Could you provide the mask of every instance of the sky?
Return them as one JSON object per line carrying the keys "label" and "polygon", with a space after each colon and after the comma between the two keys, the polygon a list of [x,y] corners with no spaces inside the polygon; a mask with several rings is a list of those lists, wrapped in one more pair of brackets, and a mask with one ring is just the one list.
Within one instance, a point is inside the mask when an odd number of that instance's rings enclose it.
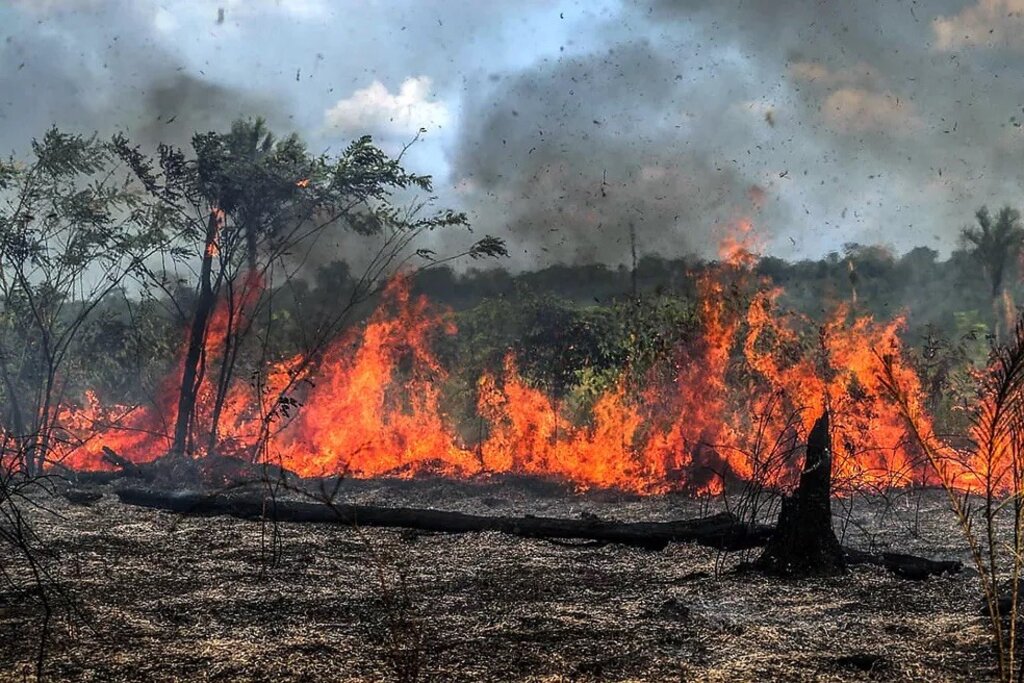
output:
{"label": "sky", "polygon": [[[0,151],[19,155],[51,125],[104,135],[120,130],[151,149],[159,141],[186,145],[192,131],[224,128],[239,115],[263,115],[277,132],[298,132],[315,151],[340,150],[353,138],[367,133],[393,153],[426,129],[405,157],[410,170],[433,175],[439,204],[468,211],[475,235],[495,234],[507,238],[513,268],[536,268],[556,263],[627,262],[631,226],[641,255],[714,255],[718,240],[743,218],[752,222],[760,251],[786,258],[818,258],[851,242],[885,245],[900,253],[924,245],[946,254],[957,245],[958,232],[980,204],[1021,206],[1024,156],[1024,0],[860,0],[846,3],[823,0],[636,0],[0,0]],[[457,250],[468,237],[430,237],[438,250]]]}

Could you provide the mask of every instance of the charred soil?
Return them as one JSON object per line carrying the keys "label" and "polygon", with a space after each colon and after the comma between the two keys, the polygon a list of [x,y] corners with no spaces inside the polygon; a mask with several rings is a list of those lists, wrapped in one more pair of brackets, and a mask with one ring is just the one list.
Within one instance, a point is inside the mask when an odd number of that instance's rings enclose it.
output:
{"label": "charred soil", "polygon": [[[120,504],[107,487],[97,487],[103,498],[53,499],[53,513],[33,511],[31,516],[58,553],[61,580],[78,602],[79,614],[60,614],[47,653],[46,680],[91,681],[265,680],[276,681],[450,680],[455,681],[528,680],[979,680],[993,675],[984,618],[977,613],[979,594],[971,571],[912,583],[873,566],[857,566],[841,577],[788,581],[734,568],[759,552],[725,554],[687,544],[653,552],[615,546],[565,545],[492,533],[449,535],[316,524],[269,525],[237,519],[184,517]],[[575,494],[555,485],[506,478],[489,484],[438,480],[345,482],[340,492],[346,502],[419,506],[484,514],[575,516],[591,514],[622,520],[663,520],[689,518],[722,509],[724,504],[677,496],[642,498],[605,492]],[[835,528],[844,543],[866,549],[910,552],[935,557],[967,559],[941,494],[932,490],[833,501]],[[34,670],[37,615],[20,606],[16,596],[0,596],[0,677],[17,681]]]}

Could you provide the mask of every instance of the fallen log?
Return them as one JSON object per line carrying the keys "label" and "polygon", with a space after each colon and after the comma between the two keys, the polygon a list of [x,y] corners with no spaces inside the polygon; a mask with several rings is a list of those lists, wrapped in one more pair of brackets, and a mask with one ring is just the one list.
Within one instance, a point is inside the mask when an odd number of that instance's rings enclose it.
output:
{"label": "fallen log", "polygon": [[961,562],[948,560],[933,560],[917,556],[900,553],[886,552],[875,554],[855,549],[844,547],[845,560],[848,565],[868,564],[883,567],[898,576],[912,580],[923,580],[935,575],[959,573],[963,567]]}
{"label": "fallen log", "polygon": [[108,484],[117,479],[125,476],[122,472],[110,471],[82,471],[71,469],[58,462],[53,464],[51,472],[62,479],[74,484],[95,485],[101,485]]}
{"label": "fallen log", "polygon": [[[415,508],[336,504],[264,498],[250,493],[226,494],[205,494],[193,491],[169,491],[147,488],[131,487],[116,490],[117,497],[126,504],[195,516],[231,516],[249,520],[265,518],[282,522],[339,524],[355,526],[394,527],[446,533],[464,533],[494,531],[525,537],[551,539],[579,539],[604,543],[614,543],[651,550],[663,550],[669,543],[688,542],[727,551],[743,550],[766,545],[774,532],[774,526],[743,524],[731,513],[721,513],[705,518],[666,522],[615,522],[592,517],[581,519],[538,517],[497,517]],[[849,566],[867,564],[882,567],[902,578],[921,580],[937,574],[960,572],[961,562],[937,560],[892,552],[872,553],[843,546],[842,550]]]}
{"label": "fallen log", "polygon": [[107,446],[102,446],[102,457],[104,461],[117,468],[117,472],[107,474],[117,478],[121,477],[139,479],[152,487],[156,481],[175,482],[197,482],[201,481],[228,486],[238,485],[272,479],[298,479],[297,475],[277,465],[253,463],[241,458],[216,454],[194,459],[175,454],[167,454],[142,463],[135,463],[123,457]]}
{"label": "fallen log", "polygon": [[102,460],[118,468],[126,476],[145,479],[152,479],[152,473],[148,472],[138,465],[122,457],[110,448],[106,446],[102,446]]}
{"label": "fallen log", "polygon": [[772,532],[771,527],[742,524],[732,513],[721,513],[705,518],[666,522],[616,522],[596,518],[572,519],[528,516],[522,517],[493,517],[427,509],[340,504],[273,499],[250,494],[204,494],[192,491],[169,492],[155,489],[131,487],[116,490],[119,499],[127,504],[191,515],[210,516],[225,515],[248,519],[266,518],[283,522],[315,522],[370,527],[402,527],[434,532],[457,533],[496,531],[523,537],[553,539],[577,539],[620,544],[652,550],[663,550],[670,542],[690,542],[723,550],[737,550],[763,546]]}

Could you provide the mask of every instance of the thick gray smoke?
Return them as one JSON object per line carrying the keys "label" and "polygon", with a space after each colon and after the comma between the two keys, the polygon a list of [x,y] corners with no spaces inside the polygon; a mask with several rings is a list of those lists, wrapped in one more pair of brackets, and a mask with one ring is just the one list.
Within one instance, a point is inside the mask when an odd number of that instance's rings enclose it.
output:
{"label": "thick gray smoke", "polygon": [[943,246],[979,203],[1019,203],[1024,169],[1019,162],[1024,143],[1019,124],[1024,103],[1024,84],[1017,77],[1024,63],[1019,4],[1011,0],[977,1],[830,3],[802,0],[773,3],[720,2],[712,4],[673,0],[663,0],[651,8],[656,20],[675,22],[700,21],[719,40],[741,51],[788,83],[779,118],[789,117],[800,129],[783,162],[818,183],[806,182],[800,192],[801,200],[822,224],[844,211],[857,212],[856,221],[836,221],[852,241],[893,243],[902,248],[944,237]]}
{"label": "thick gray smoke", "polygon": [[834,3],[806,0],[771,2],[665,0],[651,3],[624,3],[619,14],[593,30],[612,50],[592,50],[496,76],[470,96],[454,164],[476,206],[483,223],[496,202],[513,238],[525,243],[529,259],[623,261],[625,225],[635,221],[641,249],[648,253],[713,252],[722,223],[743,214],[752,217],[765,249],[784,256],[819,256],[848,242],[883,243],[902,251],[920,243],[946,250],[954,245],[956,232],[979,204],[1021,203],[1024,85],[1016,76],[1024,65],[1024,26],[1011,1]]}
{"label": "thick gray smoke", "polygon": [[[194,132],[223,128],[240,115],[262,115],[278,123],[286,120],[282,107],[272,99],[247,89],[244,83],[224,85],[209,80],[187,68],[181,56],[170,51],[159,40],[153,13],[159,9],[155,4],[100,1],[35,3],[26,0],[3,10],[9,18],[0,35],[0,75],[0,151],[24,151],[30,139],[40,136],[50,125],[85,133],[97,132],[104,137],[120,130],[127,132],[133,141],[149,146],[162,142],[186,145]],[[216,7],[210,7],[209,26],[216,23]]]}
{"label": "thick gray smoke", "polygon": [[[504,78],[469,100],[454,166],[479,198],[478,215],[486,216],[488,203],[499,205],[512,243],[524,250],[528,259],[571,261],[623,261],[630,257],[630,225],[644,251],[682,253],[707,243],[707,226],[731,221],[750,208],[750,195],[758,193],[756,177],[746,177],[714,148],[714,140],[743,133],[743,123],[730,113],[731,99],[724,90],[703,93],[693,85],[693,74],[700,68],[699,60],[673,60],[644,41],[621,43],[599,53],[565,59]],[[729,77],[742,83],[745,74],[729,73]]]}

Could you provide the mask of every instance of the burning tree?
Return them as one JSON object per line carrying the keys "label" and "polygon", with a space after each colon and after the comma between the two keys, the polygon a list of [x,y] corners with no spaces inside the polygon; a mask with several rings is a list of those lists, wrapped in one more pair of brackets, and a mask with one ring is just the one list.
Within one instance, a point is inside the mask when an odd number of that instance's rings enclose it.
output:
{"label": "burning tree", "polygon": [[[289,404],[288,392],[317,361],[326,344],[335,337],[356,305],[380,290],[387,278],[416,255],[435,265],[463,255],[477,258],[505,254],[503,242],[486,236],[460,254],[437,260],[429,250],[412,251],[415,240],[426,231],[467,226],[466,215],[448,210],[431,210],[431,197],[400,208],[393,201],[395,192],[431,192],[432,178],[404,170],[401,154],[392,159],[365,136],[354,141],[340,155],[312,155],[295,134],[279,140],[258,120],[237,121],[229,132],[194,135],[191,152],[161,144],[155,159],[149,158],[122,136],[115,137],[114,148],[131,167],[151,206],[174,223],[183,237],[170,253],[181,264],[200,264],[194,273],[196,290],[174,407],[170,405],[174,426],[169,448],[171,455],[216,451],[220,422],[237,369],[241,351],[258,319],[271,326],[274,289],[295,277],[328,230],[335,227],[379,239],[366,268],[348,297],[317,323],[299,358],[290,364],[286,379],[270,389],[261,376],[255,382],[272,397],[261,409],[261,433],[254,443],[265,441],[271,418]],[[212,398],[201,441],[197,424],[197,405],[205,383],[212,386]],[[150,272],[150,281],[166,290],[166,273]]]}

